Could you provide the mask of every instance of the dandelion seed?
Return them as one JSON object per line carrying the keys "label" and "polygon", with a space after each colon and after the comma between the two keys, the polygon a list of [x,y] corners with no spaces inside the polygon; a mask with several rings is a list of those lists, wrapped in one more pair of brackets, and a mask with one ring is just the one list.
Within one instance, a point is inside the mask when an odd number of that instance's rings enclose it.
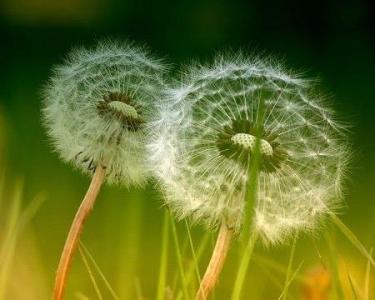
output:
{"label": "dandelion seed", "polygon": [[96,198],[103,181],[126,185],[142,185],[150,174],[145,157],[145,144],[147,136],[146,124],[155,110],[155,104],[159,99],[165,68],[161,62],[150,57],[144,49],[131,44],[109,41],[100,43],[93,49],[79,49],[71,53],[64,64],[55,68],[54,73],[44,92],[44,102],[43,115],[45,125],[56,149],[63,160],[70,163],[87,174],[93,175],[91,184],[72,224],[60,261],[55,282],[54,299],[62,299],[68,269],[86,218],[92,209]]}
{"label": "dandelion seed", "polygon": [[[192,66],[181,80],[181,85],[170,88],[167,94],[168,104],[159,107],[159,119],[155,122],[155,136],[149,146],[151,161],[160,180],[166,202],[179,218],[189,217],[194,221],[214,226],[222,224],[214,254],[202,283],[199,299],[205,299],[218,278],[207,278],[207,272],[212,277],[217,277],[222,265],[223,253],[216,257],[217,253],[227,251],[231,235],[239,230],[246,214],[252,214],[252,229],[268,244],[280,243],[299,231],[313,230],[317,225],[321,217],[339,205],[341,196],[341,182],[349,157],[345,141],[344,126],[336,120],[332,111],[323,99],[315,93],[311,83],[289,72],[270,60],[248,59],[239,55],[234,58],[218,57],[212,66]],[[256,202],[245,212],[246,200],[249,189],[256,190]],[[251,171],[257,161],[259,170],[254,186],[248,187]]]}

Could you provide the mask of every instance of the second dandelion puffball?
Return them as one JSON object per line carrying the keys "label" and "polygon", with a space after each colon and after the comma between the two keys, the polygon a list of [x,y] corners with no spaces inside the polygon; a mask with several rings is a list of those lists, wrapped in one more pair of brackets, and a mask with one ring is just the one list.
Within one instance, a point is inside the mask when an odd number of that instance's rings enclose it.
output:
{"label": "second dandelion puffball", "polygon": [[154,122],[155,134],[149,147],[152,164],[159,179],[168,205],[180,218],[189,217],[196,221],[212,225],[224,223],[238,231],[244,220],[246,198],[251,170],[254,165],[255,158],[259,156],[258,177],[251,189],[255,189],[257,199],[253,205],[253,226],[268,243],[282,242],[292,234],[302,230],[311,230],[319,223],[320,217],[337,207],[340,202],[342,177],[349,157],[343,125],[337,121],[332,110],[311,82],[302,79],[271,60],[251,59],[239,55],[234,57],[218,56],[212,65],[190,67],[175,86],[168,89],[166,96],[168,103],[159,107],[159,118]]}
{"label": "second dandelion puffball", "polygon": [[90,175],[99,163],[106,167],[106,181],[128,185],[141,184],[147,179],[149,169],[145,161],[145,148],[146,124],[154,110],[155,104],[158,100],[163,86],[163,81],[162,77],[165,69],[161,61],[153,58],[143,48],[128,43],[112,41],[105,41],[92,48],[80,48],[71,52],[64,64],[56,67],[50,80],[44,91],[44,107],[43,111],[44,121],[54,145],[63,160],[73,163],[77,167]]}

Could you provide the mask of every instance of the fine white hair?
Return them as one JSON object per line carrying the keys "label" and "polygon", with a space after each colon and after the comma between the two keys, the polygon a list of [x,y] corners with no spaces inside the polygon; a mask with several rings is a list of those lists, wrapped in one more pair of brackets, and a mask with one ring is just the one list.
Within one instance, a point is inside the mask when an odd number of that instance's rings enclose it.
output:
{"label": "fine white hair", "polygon": [[[341,187],[344,174],[350,157],[345,135],[346,127],[337,121],[327,102],[316,90],[315,83],[302,79],[271,59],[247,58],[240,54],[235,56],[221,55],[210,65],[195,65],[187,68],[181,79],[166,91],[166,102],[159,105],[158,117],[152,124],[154,135],[148,147],[150,160],[165,196],[165,202],[179,218],[190,217],[193,221],[215,226],[223,221],[238,230],[243,223],[249,168],[252,164],[253,153],[244,154],[246,149],[251,150],[255,134],[251,135],[254,125],[260,122],[265,136],[259,136],[264,153],[255,188],[257,197],[253,207],[253,226],[269,244],[282,242],[296,232],[314,229],[323,215],[338,207],[342,197]],[[261,103],[263,103],[263,119],[259,120]]]}
{"label": "fine white hair", "polygon": [[145,154],[145,146],[147,134],[145,125],[155,111],[155,103],[160,100],[160,93],[164,86],[163,77],[166,69],[162,61],[155,59],[142,47],[126,42],[109,40],[100,42],[93,48],[78,48],[70,53],[64,63],[55,67],[52,75],[44,90],[44,103],[43,112],[44,124],[56,150],[64,161],[72,163],[76,167],[89,175],[99,163],[106,167],[106,178],[107,182],[129,185],[140,185],[145,182],[149,174]]}

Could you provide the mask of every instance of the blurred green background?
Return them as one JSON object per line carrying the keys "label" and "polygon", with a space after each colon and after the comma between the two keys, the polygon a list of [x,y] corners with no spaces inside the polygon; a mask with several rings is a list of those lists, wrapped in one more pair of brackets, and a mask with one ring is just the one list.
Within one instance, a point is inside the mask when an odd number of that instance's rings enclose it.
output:
{"label": "blurred green background", "polygon": [[[41,102],[40,91],[49,76],[52,65],[60,63],[70,48],[79,45],[91,45],[100,38],[111,37],[129,39],[145,43],[155,52],[174,64],[187,63],[193,58],[205,60],[221,49],[242,49],[246,52],[271,54],[284,59],[287,65],[321,81],[321,89],[330,96],[340,117],[352,125],[350,138],[354,149],[354,159],[347,184],[346,202],[342,210],[342,218],[369,250],[375,244],[375,91],[374,70],[375,66],[374,13],[369,2],[352,0],[344,1],[232,1],[228,0],[172,1],[71,0],[57,1],[34,0],[1,0],[0,5],[0,167],[5,173],[4,205],[0,209],[0,218],[5,218],[10,205],[12,186],[21,177],[24,185],[23,206],[27,205],[38,194],[46,199],[33,219],[22,232],[18,241],[7,286],[6,299],[48,299],[59,255],[72,218],[89,182],[87,178],[60,161],[50,145],[41,123],[40,112]],[[84,231],[83,240],[121,299],[136,299],[141,292],[145,299],[155,299],[160,256],[161,232],[163,217],[162,201],[157,191],[150,185],[147,189],[129,190],[105,186]],[[342,274],[348,271],[358,284],[362,286],[366,260],[337,232],[327,226],[313,237],[303,237],[297,242],[295,265],[303,260],[302,275],[312,268],[325,264],[327,247],[322,232],[329,230],[336,240],[335,249],[338,261],[343,261]],[[251,271],[246,283],[244,299],[277,299],[280,293],[277,281],[283,283],[284,277],[266,264],[254,261],[250,267]],[[74,264],[66,299],[79,299],[78,293],[96,299],[87,271],[77,254]],[[227,299],[237,267],[235,246],[218,287],[217,299]],[[271,248],[257,247],[256,253],[283,266],[287,266],[290,245]],[[177,273],[173,249],[171,247],[168,279],[171,286]],[[291,299],[299,299],[303,283],[298,281],[292,284]],[[196,226],[193,230],[193,239],[198,243],[204,229]],[[183,223],[178,225],[182,238],[186,235]],[[206,261],[201,261],[202,269]]]}

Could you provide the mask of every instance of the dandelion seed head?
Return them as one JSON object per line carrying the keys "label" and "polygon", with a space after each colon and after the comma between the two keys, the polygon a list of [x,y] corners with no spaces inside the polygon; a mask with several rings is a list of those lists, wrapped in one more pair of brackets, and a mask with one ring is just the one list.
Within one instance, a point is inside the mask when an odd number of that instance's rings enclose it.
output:
{"label": "dandelion seed head", "polygon": [[165,69],[162,62],[151,57],[146,50],[130,43],[111,41],[101,42],[93,48],[79,48],[70,53],[64,64],[55,67],[53,74],[44,90],[44,104],[43,113],[44,123],[56,150],[64,161],[69,162],[86,173],[91,174],[97,165],[101,164],[106,167],[107,181],[128,185],[144,183],[149,173],[145,156],[145,143],[147,135],[147,123],[155,110],[155,104],[159,99]]}
{"label": "dandelion seed head", "polygon": [[180,82],[166,92],[167,103],[159,107],[159,117],[154,123],[154,137],[148,147],[151,162],[160,181],[167,203],[179,218],[189,217],[194,221],[214,226],[224,221],[238,231],[243,222],[249,170],[255,160],[257,148],[259,156],[259,171],[255,189],[257,197],[253,209],[253,226],[268,243],[282,242],[294,233],[316,228],[322,216],[339,206],[341,199],[341,189],[342,179],[349,157],[344,126],[335,118],[325,99],[315,92],[316,88],[312,82],[301,78],[269,59],[248,59],[240,55],[233,57],[219,56],[212,65],[190,67]]}

